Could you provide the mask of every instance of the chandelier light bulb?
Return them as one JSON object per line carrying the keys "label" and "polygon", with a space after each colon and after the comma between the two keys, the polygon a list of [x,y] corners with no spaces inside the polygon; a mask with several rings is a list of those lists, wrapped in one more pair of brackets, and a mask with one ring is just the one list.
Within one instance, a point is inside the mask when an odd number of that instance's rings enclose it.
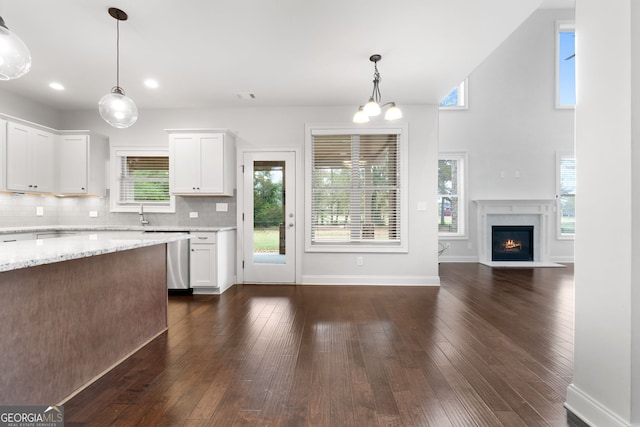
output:
{"label": "chandelier light bulb", "polygon": [[7,80],[16,79],[28,73],[31,68],[31,55],[26,45],[16,34],[9,30],[5,24],[4,20],[0,16],[0,80]]}
{"label": "chandelier light bulb", "polygon": [[384,116],[385,120],[396,120],[402,118],[402,113],[400,109],[398,108],[394,102],[391,102],[389,107],[386,112]]}
{"label": "chandelier light bulb", "polygon": [[365,103],[364,109],[363,109],[366,114],[371,117],[380,115],[381,113],[381,108],[379,104],[372,98],[370,98],[366,105]]}
{"label": "chandelier light bulb", "polygon": [[369,122],[369,117],[364,111],[362,106],[360,106],[358,110],[354,115],[353,120],[354,123],[364,123]]}

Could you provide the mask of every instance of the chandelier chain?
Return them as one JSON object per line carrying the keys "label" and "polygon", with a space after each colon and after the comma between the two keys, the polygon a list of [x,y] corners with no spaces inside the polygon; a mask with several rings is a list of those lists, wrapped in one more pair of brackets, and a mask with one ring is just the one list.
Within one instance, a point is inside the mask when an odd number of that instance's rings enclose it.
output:
{"label": "chandelier chain", "polygon": [[380,74],[377,68],[377,62],[374,62],[374,72],[373,89],[371,97],[375,102],[380,103],[381,101],[381,94],[379,84],[381,79]]}

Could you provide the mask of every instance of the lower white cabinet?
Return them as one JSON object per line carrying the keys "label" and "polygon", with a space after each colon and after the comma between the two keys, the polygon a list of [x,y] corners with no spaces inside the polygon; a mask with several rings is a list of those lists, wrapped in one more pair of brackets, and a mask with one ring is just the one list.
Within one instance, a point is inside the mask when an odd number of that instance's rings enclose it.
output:
{"label": "lower white cabinet", "polygon": [[30,240],[34,239],[34,235],[31,233],[13,233],[11,234],[1,234],[0,237],[0,243],[11,242],[19,241],[24,240]]}
{"label": "lower white cabinet", "polygon": [[195,294],[220,294],[234,284],[235,280],[234,270],[235,266],[235,229],[213,232],[193,232],[194,237],[190,238],[190,286]]}

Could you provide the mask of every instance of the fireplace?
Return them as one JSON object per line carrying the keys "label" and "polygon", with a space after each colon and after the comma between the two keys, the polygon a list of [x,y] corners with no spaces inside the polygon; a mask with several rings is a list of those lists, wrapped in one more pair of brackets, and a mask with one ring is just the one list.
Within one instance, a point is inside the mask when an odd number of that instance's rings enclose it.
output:
{"label": "fireplace", "polygon": [[[550,238],[553,233],[552,225],[556,211],[557,201],[553,199],[512,199],[508,200],[473,200],[476,206],[477,222],[478,262],[491,267],[562,267],[563,265],[552,262],[550,258]],[[508,261],[494,261],[492,253],[492,230],[494,226],[521,226],[524,225],[531,226],[533,236],[530,240],[530,250],[532,254],[524,261],[517,261],[512,258]],[[518,246],[514,243],[509,245],[514,251]]]}
{"label": "fireplace", "polygon": [[526,225],[492,225],[492,244],[491,257],[492,261],[534,261],[534,226]]}

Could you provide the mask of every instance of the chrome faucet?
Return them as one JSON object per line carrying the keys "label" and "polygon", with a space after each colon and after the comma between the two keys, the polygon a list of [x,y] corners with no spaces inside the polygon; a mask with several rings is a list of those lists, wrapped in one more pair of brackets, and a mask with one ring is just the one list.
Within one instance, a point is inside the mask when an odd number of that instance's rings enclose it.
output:
{"label": "chrome faucet", "polygon": [[143,226],[147,224],[149,224],[149,222],[146,218],[145,220],[143,204],[140,204],[140,208],[139,212],[140,218],[140,222]]}

